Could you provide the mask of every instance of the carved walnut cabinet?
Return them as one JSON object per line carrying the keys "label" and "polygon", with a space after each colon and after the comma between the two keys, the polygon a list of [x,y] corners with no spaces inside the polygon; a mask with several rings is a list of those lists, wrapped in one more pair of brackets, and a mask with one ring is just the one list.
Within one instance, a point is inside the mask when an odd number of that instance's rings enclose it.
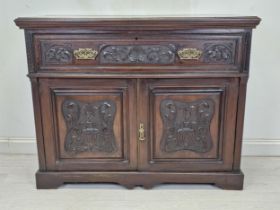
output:
{"label": "carved walnut cabinet", "polygon": [[209,183],[225,189],[243,189],[243,175],[240,169],[240,159],[246,87],[248,77],[250,49],[252,30],[261,20],[257,17],[184,18],[172,18],[129,18],[125,19],[75,18],[19,18],[15,20],[16,24],[25,30],[29,75],[32,87],[39,161],[39,169],[36,174],[37,188],[56,188],[64,183],[89,182],[101,182],[118,183],[130,188],[139,185],[149,188],[161,183]]}

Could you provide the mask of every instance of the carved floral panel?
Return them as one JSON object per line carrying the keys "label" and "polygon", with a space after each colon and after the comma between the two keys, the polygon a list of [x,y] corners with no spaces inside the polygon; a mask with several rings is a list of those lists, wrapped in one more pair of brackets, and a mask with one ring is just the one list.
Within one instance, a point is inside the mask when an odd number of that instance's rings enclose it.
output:
{"label": "carved floral panel", "polygon": [[159,64],[173,64],[175,61],[175,46],[170,44],[171,45],[127,45],[111,46],[107,46],[102,49],[100,55],[100,63],[103,64]]}
{"label": "carved floral panel", "polygon": [[113,129],[113,124],[115,116],[116,108],[116,104],[112,101],[99,101],[92,103],[83,103],[79,101],[75,100],[65,100],[62,105],[62,111],[67,128],[64,147],[66,152],[77,154],[83,152],[108,152],[110,153],[116,151],[116,143],[114,134]]}
{"label": "carved floral panel", "polygon": [[226,44],[217,44],[207,43],[204,45],[203,60],[206,63],[213,63],[230,64],[234,62],[233,44],[232,43]]}
{"label": "carved floral panel", "polygon": [[43,58],[44,63],[53,64],[68,64],[72,63],[73,56],[72,53],[71,45],[69,44],[60,44],[62,45],[55,44],[51,45],[47,43],[43,43],[42,45],[43,51]]}
{"label": "carved floral panel", "polygon": [[166,152],[172,152],[184,150],[190,150],[196,152],[202,153],[210,151],[212,147],[212,141],[210,131],[210,125],[214,112],[214,101],[211,99],[202,99],[191,102],[184,102],[168,99],[164,99],[161,103],[160,107],[161,117],[163,121],[163,133],[161,141],[161,149]]}

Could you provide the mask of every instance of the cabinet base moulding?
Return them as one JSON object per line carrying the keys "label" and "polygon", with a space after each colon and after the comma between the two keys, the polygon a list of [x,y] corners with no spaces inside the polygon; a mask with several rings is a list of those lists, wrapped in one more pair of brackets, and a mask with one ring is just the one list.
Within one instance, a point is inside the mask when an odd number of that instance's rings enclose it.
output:
{"label": "cabinet base moulding", "polygon": [[38,171],[36,174],[36,181],[37,189],[53,189],[57,188],[66,183],[116,183],[122,185],[128,189],[132,189],[137,186],[141,186],[147,189],[152,188],[157,185],[167,183],[186,184],[190,183],[195,184],[213,184],[218,187],[223,189],[232,190],[243,190],[243,184],[244,176],[241,171],[231,172],[220,172],[194,173],[154,172],[77,172],[79,171],[71,172],[42,172]]}

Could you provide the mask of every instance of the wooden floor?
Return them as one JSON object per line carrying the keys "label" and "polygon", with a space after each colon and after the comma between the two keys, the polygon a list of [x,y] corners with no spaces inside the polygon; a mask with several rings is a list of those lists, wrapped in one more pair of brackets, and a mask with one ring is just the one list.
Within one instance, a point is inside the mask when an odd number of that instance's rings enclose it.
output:
{"label": "wooden floor", "polygon": [[108,184],[88,184],[66,185],[56,190],[35,190],[34,174],[37,168],[37,163],[36,156],[30,155],[0,155],[0,210],[104,210],[134,210],[138,209],[149,210],[185,209],[192,210],[226,210],[230,209],[235,210],[280,210],[280,157],[244,157],[242,167],[245,177],[245,185],[243,191],[227,191],[219,189],[210,185],[161,185],[156,187],[151,190],[146,190],[139,187],[132,190],[127,190],[121,186]]}

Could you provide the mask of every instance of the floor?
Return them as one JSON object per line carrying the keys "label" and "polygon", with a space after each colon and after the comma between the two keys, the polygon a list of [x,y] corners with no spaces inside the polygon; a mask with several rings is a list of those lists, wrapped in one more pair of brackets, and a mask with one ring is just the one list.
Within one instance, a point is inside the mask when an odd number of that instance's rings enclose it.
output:
{"label": "floor", "polygon": [[245,174],[245,185],[243,191],[232,191],[222,190],[210,185],[161,185],[156,187],[151,190],[146,190],[139,187],[132,190],[127,190],[121,186],[108,184],[88,184],[66,185],[56,190],[35,190],[34,176],[37,166],[37,161],[36,156],[30,155],[0,155],[0,210],[104,210],[119,210],[165,210],[170,209],[175,210],[179,209],[198,210],[226,210],[230,209],[235,210],[280,210],[280,157],[244,157],[242,164],[243,171]]}

